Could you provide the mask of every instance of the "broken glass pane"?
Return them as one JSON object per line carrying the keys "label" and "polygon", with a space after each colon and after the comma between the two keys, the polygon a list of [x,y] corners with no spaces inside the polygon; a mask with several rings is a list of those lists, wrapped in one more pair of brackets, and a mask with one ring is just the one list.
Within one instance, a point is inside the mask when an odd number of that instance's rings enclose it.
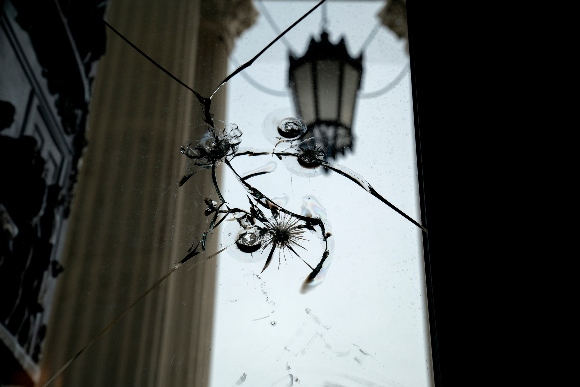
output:
{"label": "broken glass pane", "polygon": [[[410,79],[408,71],[391,91],[375,98],[358,100],[354,124],[355,150],[337,162],[336,170],[348,173],[353,180],[334,172],[324,174],[321,167],[305,168],[293,157],[258,156],[262,159],[281,164],[274,173],[252,178],[252,184],[267,195],[289,197],[286,208],[299,213],[304,207],[305,198],[310,199],[311,212],[325,217],[332,230],[332,254],[324,278],[311,291],[303,292],[303,280],[310,270],[301,260],[319,260],[320,249],[299,250],[300,259],[290,253],[282,255],[280,265],[272,263],[263,273],[264,260],[245,264],[222,253],[219,257],[215,329],[213,335],[211,385],[216,386],[240,383],[249,385],[426,386],[432,385],[421,239],[421,230],[367,192],[372,189],[414,219],[420,219],[418,195]],[[244,132],[242,147],[251,144],[254,150],[273,150],[276,126],[271,116],[283,119],[293,110],[287,79],[287,46],[276,45],[246,71],[254,79],[277,90],[287,90],[288,97],[276,97],[259,91],[241,77],[232,79],[228,87],[228,120],[237,124]],[[362,92],[370,93],[388,84],[408,65],[405,43],[382,27],[364,53],[365,67]],[[376,23],[375,17],[383,2],[333,2],[328,5],[329,27],[332,42],[345,33],[350,53],[355,55]],[[268,39],[273,32],[264,17],[260,16],[255,26],[246,32],[233,53],[237,61],[242,62],[253,55],[242,43]],[[305,20],[286,37],[300,54],[305,51],[311,34],[320,34],[319,17]],[[280,28],[300,12],[292,2],[263,2]],[[235,177],[225,171],[222,185],[225,198],[243,194]],[[259,157],[238,157],[231,162],[238,170],[250,170]],[[282,142],[275,147],[277,151],[289,153],[290,143]],[[229,245],[228,235],[222,235],[220,248]],[[252,129],[267,124],[263,132]]]}
{"label": "broken glass pane", "polygon": [[[110,45],[119,58],[116,63],[101,63],[111,71],[141,73],[144,84],[155,84],[160,93],[153,104],[145,96],[135,95],[139,109],[127,113],[119,107],[133,95],[105,96],[97,91],[95,98],[120,100],[103,115],[127,132],[118,144],[95,134],[95,149],[111,147],[110,156],[93,156],[86,173],[104,173],[95,167],[100,163],[122,172],[108,182],[110,193],[94,193],[92,206],[103,209],[88,215],[95,219],[117,212],[119,229],[97,228],[95,234],[108,237],[90,239],[73,230],[66,263],[72,272],[88,268],[75,261],[81,251],[96,263],[73,281],[86,300],[103,300],[91,306],[102,315],[90,324],[66,320],[76,340],[52,332],[49,344],[67,346],[51,363],[51,369],[59,370],[87,343],[94,345],[63,373],[64,380],[91,380],[90,365],[118,381],[139,380],[143,384],[163,383],[222,386],[227,385],[432,386],[422,250],[413,123],[409,75],[397,77],[409,65],[404,43],[383,27],[364,50],[365,65],[362,92],[372,93],[397,78],[398,83],[382,95],[358,101],[353,122],[354,150],[339,160],[328,160],[323,139],[305,136],[304,124],[293,109],[287,80],[288,50],[281,39],[243,71],[255,81],[289,95],[274,97],[257,89],[242,76],[234,76],[213,95],[217,83],[206,89],[195,88],[196,96],[175,83],[123,42]],[[384,2],[331,2],[327,8],[327,26],[332,42],[344,34],[352,54],[357,54],[377,22],[376,17]],[[262,16],[236,42],[232,56],[240,63],[248,62],[278,35]],[[283,30],[317,3],[305,2],[264,2],[272,18]],[[312,34],[320,34],[320,8],[284,36],[296,52],[304,52]],[[200,63],[189,80],[210,76],[221,80],[218,69],[227,66],[225,54],[218,63]],[[171,35],[176,42],[187,42],[180,27],[158,22],[155,32]],[[131,370],[126,357],[121,363],[105,355],[114,351],[125,355],[135,348],[139,361],[137,370]],[[147,39],[126,26],[128,39],[146,51]],[[165,56],[192,56],[191,52],[166,51],[148,53],[161,63]],[[116,196],[135,196],[135,203],[150,202],[151,206],[132,204],[129,211]],[[212,43],[201,36],[197,55],[205,54]],[[177,60],[170,72],[188,75]],[[120,321],[115,317],[132,307]],[[235,67],[230,64],[227,73],[235,74]],[[141,119],[151,117],[146,127]],[[137,86],[125,84],[123,91]],[[211,39],[219,40],[210,28]],[[82,193],[91,196],[86,185]],[[136,332],[129,340],[126,332]]]}

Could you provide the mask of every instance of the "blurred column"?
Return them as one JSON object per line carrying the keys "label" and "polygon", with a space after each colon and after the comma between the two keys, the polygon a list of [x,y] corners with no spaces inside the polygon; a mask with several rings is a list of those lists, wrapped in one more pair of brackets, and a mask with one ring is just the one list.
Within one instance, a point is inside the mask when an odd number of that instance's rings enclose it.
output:
{"label": "blurred column", "polygon": [[396,34],[399,39],[405,40],[407,53],[409,53],[408,40],[407,13],[406,4],[406,0],[387,0],[385,5],[377,15],[382,25],[386,27]]}
{"label": "blurred column", "polygon": [[[201,5],[201,27],[199,32],[197,49],[198,65],[196,69],[196,79],[198,90],[202,95],[207,96],[211,94],[223,79],[227,76],[228,62],[228,57],[234,46],[234,40],[255,22],[258,13],[250,0],[204,0]],[[223,86],[214,97],[212,103],[212,109],[215,115],[216,125],[221,120],[225,120],[225,114],[226,86]]]}
{"label": "blurred column", "polygon": [[[186,358],[194,356],[192,365],[196,371],[187,375],[187,379],[178,378],[171,368],[163,368],[159,374],[157,385],[178,386],[207,386],[208,382],[214,302],[214,292],[216,272],[215,262],[211,261],[187,274],[196,286],[187,288],[193,304],[198,305],[192,312],[202,312],[193,316],[191,322],[182,318],[180,311],[184,289],[177,288],[178,281],[170,283],[166,303],[165,319],[172,322],[165,325],[163,344],[161,355],[163,364],[179,358],[179,353]],[[228,74],[228,57],[234,47],[234,41],[242,32],[253,24],[257,16],[257,12],[250,0],[202,0],[200,6],[200,26],[197,38],[194,90],[208,98]],[[199,216],[205,208],[204,197],[210,197],[217,201],[217,196],[212,184],[209,171],[207,171],[201,192],[201,176],[195,175],[182,187],[177,199],[176,223],[182,227],[176,231],[177,239],[192,242],[190,215]],[[222,87],[212,100],[211,110],[214,115],[215,126],[223,126],[226,119],[225,115],[226,87]],[[203,122],[201,108],[194,100],[192,131],[188,132],[193,136],[183,139],[182,143],[199,139],[208,129]],[[187,331],[188,328],[198,332],[189,347],[183,346],[183,353],[176,351],[175,347],[182,339],[182,332]],[[184,250],[179,244],[174,244],[173,256],[183,256]],[[211,254],[218,249],[214,239],[206,248]],[[180,171],[184,169],[187,158],[182,157]],[[198,236],[205,230],[197,229],[194,234]],[[203,225],[207,229],[208,223],[204,221]],[[174,330],[179,324],[182,329]]]}
{"label": "blurred column", "polygon": [[[117,36],[107,31],[107,52],[100,62],[90,109],[87,152],[84,156],[70,218],[67,240],[62,259],[65,269],[59,280],[43,354],[41,384],[54,374],[101,330],[185,255],[190,245],[208,227],[203,201],[206,196],[216,197],[209,173],[198,173],[183,187],[177,187],[187,159],[178,152],[181,144],[200,137],[206,129],[202,124],[199,104],[192,93],[179,85],[133,50]],[[186,264],[140,302],[78,358],[52,385],[60,386],[205,386],[208,382],[215,279],[215,260],[192,267]],[[256,15],[250,0],[236,1],[175,0],[170,3],[150,0],[112,1],[106,20],[141,49],[185,83],[207,97],[227,74],[227,57],[237,36],[252,23]],[[225,90],[221,90],[212,105],[216,123],[225,118]],[[212,254],[217,247],[215,235],[206,249]]]}

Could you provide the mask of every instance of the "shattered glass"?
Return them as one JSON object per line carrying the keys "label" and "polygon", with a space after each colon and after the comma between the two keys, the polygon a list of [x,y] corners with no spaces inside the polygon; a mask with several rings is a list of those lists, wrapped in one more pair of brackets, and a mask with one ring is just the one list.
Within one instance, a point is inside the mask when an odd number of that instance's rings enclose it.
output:
{"label": "shattered glass", "polygon": [[[273,172],[251,178],[251,184],[269,197],[284,196],[289,198],[284,207],[292,211],[324,219],[327,232],[333,234],[328,239],[330,255],[315,281],[305,286],[304,279],[311,271],[302,260],[315,267],[325,247],[312,242],[307,250],[284,251],[262,272],[269,250],[260,250],[246,255],[257,256],[255,261],[244,263],[225,254],[219,255],[215,329],[213,335],[211,385],[330,386],[432,386],[424,272],[420,229],[372,195],[377,194],[415,220],[420,220],[410,78],[408,72],[390,92],[371,99],[359,99],[354,124],[355,145],[352,153],[336,161],[326,161],[321,139],[291,141],[279,132],[279,125],[291,118],[299,119],[291,107],[290,97],[273,97],[260,92],[240,76],[228,83],[228,120],[237,124],[244,133],[240,151],[294,153],[299,157],[285,156],[280,160],[274,155],[236,157],[232,162],[236,169],[250,171],[258,165],[280,164]],[[366,51],[362,91],[369,92],[379,89],[396,77],[409,62],[404,43],[383,27]],[[327,9],[332,42],[344,33],[351,53],[355,55],[374,25],[382,2],[331,2]],[[277,90],[288,90],[286,46],[274,46],[245,72],[254,79]],[[274,33],[262,16],[255,25],[240,38],[233,55],[240,64],[253,55],[254,41],[267,41]],[[304,53],[311,35],[320,33],[319,16],[304,20],[287,38],[297,52]],[[274,19],[281,27],[300,12],[292,3],[263,2]],[[235,178],[226,170],[223,177],[223,195],[229,200],[244,194]],[[220,247],[226,247],[231,241],[227,232],[220,237]],[[325,163],[333,167],[333,172],[323,173]],[[237,249],[227,249],[229,255],[238,255]],[[242,96],[252,94],[251,100]]]}
{"label": "shattered glass", "polygon": [[[355,141],[353,151],[336,161],[327,159],[325,139],[306,137],[306,127],[291,107],[291,94],[287,84],[288,48],[280,40],[243,72],[255,81],[288,95],[274,97],[259,90],[243,76],[233,76],[218,92],[227,97],[225,116],[212,118],[208,110],[192,125],[191,132],[203,128],[201,137],[190,137],[173,150],[184,159],[169,172],[180,179],[154,187],[149,194],[178,202],[180,197],[189,202],[189,211],[174,214],[173,223],[189,223],[191,232],[157,236],[172,248],[171,264],[156,269],[154,277],[160,280],[139,282],[128,299],[108,306],[111,318],[130,307],[150,325],[155,317],[134,301],[144,300],[159,287],[193,288],[203,281],[213,284],[215,295],[203,296],[213,312],[209,340],[193,349],[208,357],[209,386],[432,386],[432,380],[417,175],[410,78],[397,76],[409,65],[404,42],[383,27],[364,51],[363,92],[372,93],[396,78],[399,82],[386,93],[358,101],[353,122]],[[352,55],[361,48],[377,22],[375,16],[384,5],[382,1],[344,1],[327,4],[328,28],[332,42],[344,34]],[[238,38],[231,57],[244,64],[278,35],[261,14],[256,23]],[[310,1],[290,2],[263,2],[274,20],[283,30],[316,4]],[[296,52],[304,53],[311,35],[320,34],[320,10],[307,17],[284,37]],[[168,348],[157,373],[172,372],[179,367],[184,350]],[[177,292],[163,301],[173,303],[171,319],[181,319],[178,306],[190,303],[188,292]],[[87,348],[87,359],[71,365],[71,369],[85,366],[91,360]],[[191,97],[192,109],[203,110],[198,102],[208,103]],[[159,104],[174,113],[186,108]],[[101,327],[115,332],[116,319],[110,318],[111,325]],[[212,279],[206,274],[209,266],[216,269]],[[226,73],[231,74],[237,69],[231,62]],[[96,340],[107,340],[107,332]],[[202,187],[202,178],[210,183]]]}

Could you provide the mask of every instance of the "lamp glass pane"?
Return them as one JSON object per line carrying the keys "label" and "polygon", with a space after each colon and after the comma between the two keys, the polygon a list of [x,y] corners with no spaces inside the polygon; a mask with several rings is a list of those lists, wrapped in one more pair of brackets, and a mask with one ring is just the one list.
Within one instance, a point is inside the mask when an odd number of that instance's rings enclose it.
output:
{"label": "lamp glass pane", "polygon": [[349,65],[345,65],[343,72],[343,90],[342,88],[343,97],[341,101],[340,120],[345,126],[351,127],[353,118],[354,108],[356,101],[356,96],[360,80],[360,73]]}
{"label": "lamp glass pane", "polygon": [[315,107],[314,90],[312,80],[311,63],[307,63],[295,69],[294,76],[296,91],[298,98],[298,106],[300,111],[298,112],[305,123],[307,125],[315,121],[316,117]]}
{"label": "lamp glass pane", "polygon": [[316,62],[317,89],[319,113],[319,119],[327,121],[336,121],[338,117],[338,112],[340,93],[339,91],[340,63],[336,61],[325,60]]}

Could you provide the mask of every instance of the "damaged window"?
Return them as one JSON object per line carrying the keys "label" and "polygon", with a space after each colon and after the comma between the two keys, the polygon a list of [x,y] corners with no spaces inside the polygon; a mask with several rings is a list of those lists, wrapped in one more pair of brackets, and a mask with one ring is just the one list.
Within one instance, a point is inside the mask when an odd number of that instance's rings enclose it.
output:
{"label": "damaged window", "polygon": [[[271,252],[268,248],[249,254],[241,254],[231,247],[219,256],[215,326],[212,350],[211,385],[270,385],[275,386],[308,385],[341,386],[432,386],[421,229],[380,200],[385,198],[412,219],[420,220],[410,78],[406,43],[382,25],[363,52],[364,71],[353,123],[354,145],[352,151],[328,163],[336,166],[331,173],[324,173],[321,168],[309,168],[292,156],[279,159],[274,156],[238,157],[231,162],[242,176],[257,172],[257,166],[274,171],[247,180],[284,207],[301,214],[310,214],[324,220],[329,237],[329,263],[323,282],[307,293],[302,293],[305,278],[311,271],[302,260],[315,267],[325,247],[311,243],[306,250],[276,252],[267,269],[261,272]],[[272,150],[279,136],[276,124],[295,113],[288,81],[288,49],[301,56],[306,50],[312,35],[318,40],[321,30],[321,11],[305,20],[286,36],[287,44],[276,44],[245,72],[246,76],[273,90],[287,92],[282,97],[260,89],[243,77],[233,78],[228,85],[228,121],[236,123],[244,133],[242,144],[256,150]],[[328,28],[331,42],[336,42],[344,35],[351,56],[357,55],[379,21],[376,16],[384,7],[384,2],[331,2],[327,4]],[[299,16],[298,6],[291,2],[261,2],[258,22],[241,37],[232,56],[232,63],[242,63],[253,55],[253,41],[265,41],[275,34],[264,13],[264,7],[280,29]],[[223,196],[247,201],[234,174],[224,173]],[[238,234],[238,226],[229,223],[220,236],[220,247],[227,247]],[[302,145],[282,143],[275,148],[281,152],[299,150]],[[305,229],[304,235],[321,240],[314,232]],[[302,144],[307,149],[316,149],[316,144]]]}
{"label": "damaged window", "polygon": [[[94,134],[94,149],[111,149],[110,157],[87,155],[87,173],[101,174],[96,159],[115,170],[130,169],[116,175],[114,181],[103,178],[113,193],[134,192],[141,206],[127,202],[133,212],[126,217],[116,194],[89,193],[89,176],[78,192],[94,196],[91,204],[78,197],[77,211],[91,207],[90,222],[117,210],[122,237],[109,229],[94,229],[95,239],[71,231],[64,271],[82,270],[77,251],[85,251],[84,261],[94,259],[90,273],[80,273],[75,283],[89,300],[93,291],[103,298],[90,306],[101,311],[102,323],[67,322],[79,340],[65,339],[63,332],[51,332],[48,345],[65,342],[67,348],[49,360],[51,371],[43,381],[58,373],[63,380],[87,380],[91,363],[118,381],[130,380],[152,385],[173,380],[171,374],[185,373],[182,379],[194,385],[229,386],[235,385],[304,386],[432,386],[423,256],[417,176],[407,42],[380,24],[377,16],[386,5],[381,1],[328,2],[324,8],[311,1],[267,1],[255,3],[259,13],[254,23],[244,20],[243,31],[221,31],[203,18],[205,3],[200,4],[198,47],[196,52],[150,52],[137,30],[108,18],[110,49],[117,62],[102,62],[100,71],[141,77],[143,84],[155,84],[160,91],[153,103],[140,93],[138,85],[124,84],[122,90],[134,90],[134,95],[103,96],[100,92],[114,88],[113,83],[97,85],[96,104],[116,100],[103,116],[128,133],[116,144]],[[364,71],[352,123],[352,148],[338,157],[329,157],[328,140],[313,134],[294,107],[288,78],[289,54],[304,55],[312,36],[318,39],[323,27],[334,44],[343,36],[351,56],[363,54]],[[180,65],[188,59],[173,60],[173,68],[164,64],[164,56],[197,56],[195,74],[190,74]],[[111,351],[136,355],[139,369],[133,370],[127,357],[117,362],[106,357]],[[141,102],[140,111],[125,112],[122,106],[130,96]],[[305,15],[299,23],[252,62],[284,29]],[[218,69],[226,70],[226,82],[200,87],[201,79],[224,79]],[[171,27],[176,45],[187,41],[180,26]],[[159,34],[168,33],[161,19],[150,27]],[[156,126],[165,131],[180,131],[181,135],[160,135]],[[135,156],[123,166],[128,147]],[[218,44],[226,53],[209,55]],[[54,313],[65,313],[64,300]],[[98,235],[109,244],[96,246]],[[338,67],[326,64],[325,71],[337,71]],[[216,14],[227,14],[227,9],[217,9]],[[147,238],[137,232],[147,228]],[[140,332],[128,340],[128,332]],[[156,182],[145,174],[161,177]],[[134,261],[141,257],[151,264]],[[157,146],[157,154],[146,151]]]}

